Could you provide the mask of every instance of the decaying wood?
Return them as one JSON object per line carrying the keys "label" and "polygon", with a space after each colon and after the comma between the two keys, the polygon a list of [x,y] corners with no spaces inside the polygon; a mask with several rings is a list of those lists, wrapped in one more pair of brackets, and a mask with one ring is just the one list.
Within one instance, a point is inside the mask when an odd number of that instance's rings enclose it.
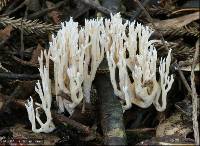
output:
{"label": "decaying wood", "polygon": [[104,75],[100,74],[99,76],[98,74],[95,80],[95,83],[100,102],[100,110],[101,124],[104,135],[104,144],[107,145],[125,145],[126,143],[126,135],[124,126],[123,121],[123,113],[121,105],[117,98],[113,93],[113,89],[109,78],[107,75]]}

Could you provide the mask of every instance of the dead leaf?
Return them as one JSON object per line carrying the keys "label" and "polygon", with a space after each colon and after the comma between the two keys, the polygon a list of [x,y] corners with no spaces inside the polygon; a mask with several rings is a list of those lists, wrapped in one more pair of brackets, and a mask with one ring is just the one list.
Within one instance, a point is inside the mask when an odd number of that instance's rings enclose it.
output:
{"label": "dead leaf", "polygon": [[0,39],[1,41],[6,40],[10,37],[11,32],[13,29],[14,28],[10,25],[7,26],[3,29],[0,30]]}
{"label": "dead leaf", "polygon": [[[61,22],[60,18],[61,14],[61,12],[57,10],[52,10],[54,11],[50,11],[48,14],[49,17],[53,19],[51,20],[53,20],[54,24],[60,24]],[[55,4],[49,1],[46,1],[47,7],[50,8],[55,6]]]}
{"label": "dead leaf", "polygon": [[61,13],[57,11],[52,11],[48,14],[49,16],[49,18],[50,16],[55,24],[60,24],[61,21],[60,18]]}
{"label": "dead leaf", "polygon": [[[190,66],[186,66],[180,67],[180,70],[185,71],[189,71],[190,73],[191,69],[191,64]],[[194,71],[200,71],[200,63],[199,63],[195,66]]]}
{"label": "dead leaf", "polygon": [[44,49],[39,43],[36,49],[35,48],[32,54],[32,57],[30,61],[29,62],[29,63],[34,65],[38,64],[38,58],[40,55],[42,50],[44,50]]}
{"label": "dead leaf", "polygon": [[156,27],[156,28],[161,29],[170,28],[174,28],[174,29],[182,27],[192,22],[193,21],[198,20],[199,18],[199,12],[197,12],[183,16],[171,19],[163,20],[159,21],[154,23]]}

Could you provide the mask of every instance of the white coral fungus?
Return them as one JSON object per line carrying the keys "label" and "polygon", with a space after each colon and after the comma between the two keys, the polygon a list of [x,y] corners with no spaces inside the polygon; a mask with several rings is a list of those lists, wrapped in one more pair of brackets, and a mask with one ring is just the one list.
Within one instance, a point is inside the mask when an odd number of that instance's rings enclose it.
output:
{"label": "white coral fungus", "polygon": [[[120,14],[111,15],[111,19],[99,19],[85,20],[85,26],[81,28],[78,28],[78,23],[73,21],[72,18],[67,22],[61,24],[62,28],[58,31],[57,36],[53,36],[50,44],[49,53],[45,54],[46,62],[46,66],[43,68],[42,55],[39,59],[40,65],[40,69],[39,69],[42,81],[42,89],[40,83],[37,83],[36,91],[39,95],[42,101],[42,104],[36,104],[45,111],[47,117],[47,121],[44,125],[39,118],[38,108],[36,108],[36,118],[41,127],[38,131],[36,128],[35,123],[35,117],[32,98],[26,105],[33,131],[38,132],[51,132],[54,128],[50,112],[51,102],[51,95],[49,75],[48,58],[50,58],[54,63],[54,74],[56,99],[60,112],[63,112],[65,108],[71,115],[73,113],[74,109],[83,99],[90,103],[90,90],[98,67],[104,57],[104,53],[106,53],[110,75],[111,82],[113,86],[115,95],[122,99],[123,109],[125,110],[131,107],[132,103],[144,108],[148,107],[153,103],[158,111],[163,111],[166,107],[166,100],[167,94],[171,87],[174,80],[173,76],[169,76],[169,68],[171,60],[171,51],[170,49],[166,59],[161,58],[159,70],[160,80],[157,82],[156,73],[157,52],[153,44],[156,40],[148,40],[153,32],[149,27],[145,27],[138,23],[134,22],[129,22],[123,23]],[[61,92],[68,95],[69,99],[63,98],[60,95]],[[118,75],[116,71],[118,68]]]}
{"label": "white coral fungus", "polygon": [[[147,108],[153,103],[158,111],[163,111],[166,107],[166,100],[167,94],[172,85],[173,81],[174,81],[173,76],[169,76],[169,68],[171,60],[171,51],[170,49],[166,59],[161,59],[160,64],[159,70],[160,76],[160,83],[156,79],[156,70],[157,52],[153,44],[157,40],[148,40],[153,32],[149,27],[145,27],[135,22],[129,23],[131,22],[122,23],[122,19],[119,14],[112,16],[111,14],[111,20],[106,20],[105,24],[110,33],[109,32],[110,40],[110,48],[106,48],[107,59],[110,71],[110,75],[115,94],[121,98],[125,101],[124,109],[127,109],[131,107],[131,102],[143,108]],[[117,81],[115,76],[116,68],[118,68],[119,81]],[[128,29],[128,34],[124,33],[126,28]],[[161,96],[161,101],[158,100]],[[129,79],[132,78],[133,80]]]}
{"label": "white coral fungus", "polygon": [[[35,90],[39,95],[42,102],[41,104],[37,103],[35,103],[37,107],[34,112],[33,104],[33,100],[31,96],[30,99],[27,104],[25,104],[28,114],[29,119],[32,125],[32,131],[36,133],[44,132],[47,133],[52,132],[55,128],[55,127],[52,121],[51,110],[52,95],[51,94],[51,82],[49,78],[49,59],[50,53],[45,51],[44,54],[46,60],[46,64],[47,65],[43,66],[43,52],[41,52],[41,57],[38,58],[40,64],[40,68],[39,69],[42,82],[40,84],[39,80],[36,85]],[[39,110],[40,110],[41,108],[44,112],[46,116],[46,122],[44,123],[41,121],[40,116]],[[38,130],[36,127],[36,120],[38,120],[37,121],[40,126],[40,127]]]}

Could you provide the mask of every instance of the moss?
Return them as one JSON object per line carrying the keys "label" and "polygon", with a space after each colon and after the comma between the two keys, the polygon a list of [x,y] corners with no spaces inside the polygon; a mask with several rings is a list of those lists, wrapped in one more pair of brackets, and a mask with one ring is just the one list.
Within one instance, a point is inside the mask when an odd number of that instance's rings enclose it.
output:
{"label": "moss", "polygon": [[110,137],[124,137],[125,135],[124,136],[124,131],[123,130],[119,128],[114,128],[116,129],[113,129],[106,134]]}

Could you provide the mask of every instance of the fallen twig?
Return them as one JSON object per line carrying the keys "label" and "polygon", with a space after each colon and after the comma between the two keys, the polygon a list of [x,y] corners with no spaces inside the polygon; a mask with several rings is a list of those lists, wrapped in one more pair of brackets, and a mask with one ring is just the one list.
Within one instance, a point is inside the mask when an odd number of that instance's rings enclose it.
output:
{"label": "fallen twig", "polygon": [[60,114],[55,114],[54,112],[53,117],[60,122],[69,124],[71,126],[84,133],[89,135],[90,134],[94,133],[93,132],[89,127],[82,124],[65,116]]}
{"label": "fallen twig", "polygon": [[88,5],[93,8],[94,8],[103,13],[109,15],[113,12],[112,11],[96,3],[94,2],[96,1],[90,0],[81,0],[81,2],[82,2],[87,5]]}
{"label": "fallen twig", "polygon": [[197,117],[198,109],[198,102],[196,89],[194,80],[195,76],[194,73],[194,69],[197,63],[199,54],[199,43],[200,39],[199,38],[196,44],[196,47],[194,56],[192,65],[191,74],[191,82],[192,94],[191,92],[192,97],[193,113],[192,111],[193,115],[192,113],[193,124],[194,136],[196,145],[199,145],[200,144],[199,139],[198,118],[197,119],[198,115]]}
{"label": "fallen twig", "polygon": [[[131,20],[135,20],[135,18],[139,16],[141,14],[142,10],[142,8],[140,7],[136,9],[136,12],[131,19]],[[143,3],[144,6],[148,4],[150,1],[151,0],[145,0]]]}
{"label": "fallen twig", "polygon": [[175,66],[178,70],[178,72],[184,85],[188,91],[188,92],[190,95],[192,91],[185,77],[178,64],[176,63],[175,62]]}
{"label": "fallen twig", "polygon": [[30,0],[26,0],[24,1],[16,8],[15,9],[8,12],[2,15],[3,16],[8,16],[12,14],[20,9],[28,4]]}
{"label": "fallen twig", "polygon": [[64,1],[61,1],[56,4],[55,5],[54,7],[43,9],[42,10],[29,15],[28,18],[29,19],[35,19],[50,11],[51,11],[62,6],[66,3],[66,0],[62,0]]}
{"label": "fallen twig", "polygon": [[0,79],[4,79],[19,80],[33,80],[40,79],[40,75],[38,74],[31,74],[33,75],[26,74],[18,74],[12,73],[8,72],[10,73],[0,73]]}
{"label": "fallen twig", "polygon": [[143,132],[153,132],[151,131],[155,132],[156,129],[154,128],[142,128],[138,129],[128,129],[125,131],[130,132],[140,132],[138,133]]}

